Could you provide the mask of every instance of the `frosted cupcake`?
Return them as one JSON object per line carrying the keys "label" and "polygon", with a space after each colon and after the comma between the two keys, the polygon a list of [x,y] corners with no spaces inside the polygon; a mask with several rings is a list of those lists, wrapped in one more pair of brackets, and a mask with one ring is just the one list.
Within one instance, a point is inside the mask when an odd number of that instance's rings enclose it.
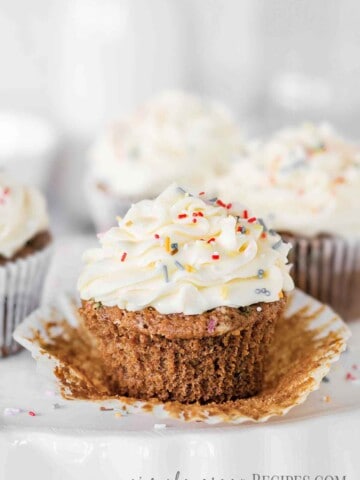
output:
{"label": "frosted cupcake", "polygon": [[354,318],[360,316],[360,302],[356,292],[360,284],[360,148],[340,137],[327,125],[318,126],[307,124],[297,128],[284,130],[274,136],[269,142],[264,144],[248,161],[236,165],[228,175],[219,181],[219,193],[227,197],[235,194],[248,204],[256,214],[263,218],[268,225],[285,234],[294,246],[291,259],[294,264],[293,273],[297,286],[323,301],[330,304],[346,318]]}
{"label": "frosted cupcake", "polygon": [[19,185],[8,177],[0,173],[0,357],[15,353],[20,347],[12,338],[12,334],[17,325],[32,311],[39,305],[45,275],[49,264],[51,236],[49,230],[49,225],[44,198],[36,189]]}
{"label": "frosted cupcake", "polygon": [[235,205],[225,204],[220,200],[205,200],[204,195],[192,196],[173,184],[154,200],[145,200],[133,205],[117,226],[99,236],[100,247],[84,253],[85,266],[78,282],[82,305],[80,315],[84,328],[94,337],[113,384],[113,393],[144,399],[155,397],[164,401],[175,400],[186,403],[197,402],[220,402],[254,395],[261,389],[265,362],[277,318],[282,315],[286,302],[286,293],[293,288],[287,257],[290,247],[274,232],[266,232],[261,222],[244,210],[239,211]]}
{"label": "frosted cupcake", "polygon": [[210,101],[206,102],[195,96],[179,92],[167,92],[154,98],[127,117],[111,126],[99,137],[92,149],[88,177],[86,181],[87,194],[96,226],[101,231],[113,225],[116,215],[122,215],[136,201],[146,198],[154,198],[171,182],[176,181],[197,192],[205,185],[211,185],[211,180],[217,175],[225,172],[232,160],[243,152],[243,144],[239,131],[230,114],[223,106]]}

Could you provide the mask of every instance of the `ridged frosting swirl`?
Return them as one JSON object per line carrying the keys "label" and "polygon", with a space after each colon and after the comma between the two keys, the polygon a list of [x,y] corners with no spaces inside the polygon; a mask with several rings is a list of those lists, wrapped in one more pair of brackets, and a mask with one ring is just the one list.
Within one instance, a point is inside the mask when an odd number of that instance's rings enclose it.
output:
{"label": "ridged frosting swirl", "polygon": [[49,223],[45,201],[45,199],[39,191],[31,187],[18,184],[5,174],[0,172],[0,254],[6,258],[10,258],[38,233],[48,229]]}
{"label": "ridged frosting swirl", "polygon": [[231,162],[243,152],[244,144],[238,128],[229,111],[222,105],[212,101],[205,101],[197,96],[175,91],[162,93],[145,103],[132,113],[110,126],[99,136],[92,149],[89,175],[91,182],[96,183],[114,195],[126,196],[132,198],[140,196],[143,198],[156,196],[174,180],[192,189],[204,185],[205,179],[213,179],[215,175],[225,172]]}
{"label": "ridged frosting swirl", "polygon": [[83,258],[85,265],[77,284],[83,300],[93,299],[107,306],[114,306],[131,311],[136,311],[152,305],[161,314],[175,313],[196,314],[221,306],[240,307],[262,302],[273,302],[282,297],[283,293],[293,288],[293,283],[289,275],[287,260],[290,245],[283,242],[276,232],[267,230],[261,219],[251,218],[246,210],[216,199],[205,200],[203,193],[193,196],[174,184],[153,200],[145,200],[133,205],[123,219],[119,219],[118,226],[99,236],[101,247],[86,251]]}
{"label": "ridged frosting swirl", "polygon": [[302,236],[315,236],[319,234],[328,234],[344,237],[350,240],[360,238],[360,147],[345,140],[335,133],[331,127],[325,124],[319,125],[305,124],[299,127],[286,129],[276,134],[252,153],[247,160],[235,163],[229,173],[218,181],[218,194],[228,198],[235,198],[240,195],[242,201],[251,207],[254,213],[264,218],[274,228],[280,231],[289,231]]}

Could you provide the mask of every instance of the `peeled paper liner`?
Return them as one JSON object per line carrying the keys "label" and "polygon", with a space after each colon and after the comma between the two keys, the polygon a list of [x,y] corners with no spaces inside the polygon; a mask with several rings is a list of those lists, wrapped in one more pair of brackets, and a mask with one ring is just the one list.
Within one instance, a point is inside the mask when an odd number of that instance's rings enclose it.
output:
{"label": "peeled paper liner", "polygon": [[341,353],[346,347],[346,341],[350,336],[350,332],[346,325],[331,309],[299,290],[295,290],[290,296],[285,316],[278,321],[275,333],[275,338],[270,350],[264,381],[263,390],[257,395],[250,398],[221,403],[199,404],[184,404],[177,402],[161,402],[155,399],[149,401],[110,395],[106,383],[107,373],[90,338],[79,327],[75,300],[69,297],[61,297],[55,306],[39,309],[26,319],[16,330],[14,338],[32,353],[44,373],[55,375],[60,392],[65,399],[99,400],[130,413],[139,413],[150,412],[161,418],[173,418],[188,421],[201,421],[212,424],[223,422],[238,424],[247,421],[263,422],[274,416],[284,415],[292,408],[304,402],[309,394],[318,388],[323,377],[328,373],[331,363],[337,361]]}

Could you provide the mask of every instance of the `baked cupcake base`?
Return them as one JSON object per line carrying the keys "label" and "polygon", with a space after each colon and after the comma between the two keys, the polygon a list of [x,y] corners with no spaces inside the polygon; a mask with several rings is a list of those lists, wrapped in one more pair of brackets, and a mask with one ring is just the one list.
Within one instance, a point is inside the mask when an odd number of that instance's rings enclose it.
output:
{"label": "baked cupcake base", "polygon": [[184,403],[195,403],[222,402],[256,395],[261,389],[265,362],[277,319],[282,315],[286,303],[285,298],[276,302],[262,303],[239,309],[227,307],[221,307],[197,316],[179,314],[161,315],[152,308],[131,312],[114,307],[106,307],[94,301],[84,301],[79,311],[83,327],[95,339],[103,361],[112,380],[113,394],[145,399],[156,398],[162,401],[175,400]]}

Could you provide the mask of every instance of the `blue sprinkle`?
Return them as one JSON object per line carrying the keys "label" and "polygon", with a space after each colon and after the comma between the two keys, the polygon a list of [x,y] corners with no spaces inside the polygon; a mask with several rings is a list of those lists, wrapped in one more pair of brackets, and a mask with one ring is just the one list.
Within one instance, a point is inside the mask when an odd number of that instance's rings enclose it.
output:
{"label": "blue sprinkle", "polygon": [[261,293],[261,289],[257,288],[255,291],[256,294],[260,294]]}
{"label": "blue sprinkle", "polygon": [[185,190],[181,187],[177,187],[178,191],[179,191],[184,194],[188,193],[185,191],[187,190]]}
{"label": "blue sprinkle", "polygon": [[331,382],[330,381],[330,379],[329,378],[325,376],[324,378],[323,376],[322,382],[327,383]]}
{"label": "blue sprinkle", "polygon": [[167,266],[165,265],[162,266],[162,267],[164,275],[165,281],[167,283],[169,282],[169,278]]}
{"label": "blue sprinkle", "polygon": [[282,242],[281,238],[280,240],[275,243],[272,247],[272,249],[276,250],[281,246]]}
{"label": "blue sprinkle", "polygon": [[172,243],[171,245],[171,249],[177,249],[178,247],[178,243]]}
{"label": "blue sprinkle", "polygon": [[263,219],[262,218],[258,218],[258,223],[263,227],[263,231],[266,232],[268,231],[268,229]]}
{"label": "blue sprinkle", "polygon": [[272,236],[278,235],[277,234],[277,233],[274,229],[270,229],[269,232]]}
{"label": "blue sprinkle", "polygon": [[264,273],[265,273],[263,269],[259,269],[257,275],[259,279],[262,279],[264,275]]}
{"label": "blue sprinkle", "polygon": [[174,262],[177,267],[181,270],[185,270],[184,266],[178,261],[176,261]]}
{"label": "blue sprinkle", "polygon": [[213,198],[208,200],[208,201],[214,203],[212,202],[216,202],[218,198],[216,197]]}

